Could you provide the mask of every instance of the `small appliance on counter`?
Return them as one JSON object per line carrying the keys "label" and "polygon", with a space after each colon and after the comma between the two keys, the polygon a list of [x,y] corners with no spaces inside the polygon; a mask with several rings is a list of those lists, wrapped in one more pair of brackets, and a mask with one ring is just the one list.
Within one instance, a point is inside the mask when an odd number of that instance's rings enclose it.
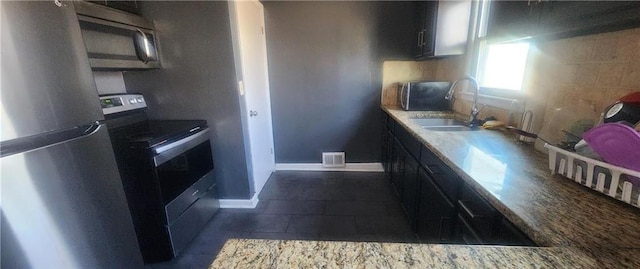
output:
{"label": "small appliance on counter", "polygon": [[138,239],[145,263],[165,261],[177,256],[199,232],[220,207],[217,198],[209,131],[206,120],[148,120],[145,112],[146,102],[143,96],[138,94],[117,94],[115,95],[101,95],[100,100],[122,180]]}
{"label": "small appliance on counter", "polygon": [[605,109],[604,117],[603,121],[607,123],[624,121],[633,126],[639,122],[640,122],[640,92],[634,92],[623,97],[616,101],[616,102]]}
{"label": "small appliance on counter", "polygon": [[443,81],[421,81],[417,82],[407,82],[399,84],[399,95],[398,93],[399,100],[398,102],[404,110],[411,111],[444,111],[451,110],[450,103],[445,98],[451,86],[451,82]]}

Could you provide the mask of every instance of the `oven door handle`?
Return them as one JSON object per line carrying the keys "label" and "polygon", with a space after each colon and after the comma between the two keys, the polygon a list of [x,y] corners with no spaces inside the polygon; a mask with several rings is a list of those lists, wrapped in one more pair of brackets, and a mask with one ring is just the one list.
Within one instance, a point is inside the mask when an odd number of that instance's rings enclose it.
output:
{"label": "oven door handle", "polygon": [[169,144],[158,147],[153,150],[157,155],[153,158],[155,166],[157,167],[161,165],[167,161],[183,153],[209,139],[209,128],[205,128],[199,132]]}

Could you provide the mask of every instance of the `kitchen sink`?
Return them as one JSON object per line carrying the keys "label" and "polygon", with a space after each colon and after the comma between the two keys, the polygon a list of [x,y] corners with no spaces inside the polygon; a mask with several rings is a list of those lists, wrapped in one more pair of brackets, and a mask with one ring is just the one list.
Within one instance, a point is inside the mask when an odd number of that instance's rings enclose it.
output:
{"label": "kitchen sink", "polygon": [[470,131],[477,130],[477,128],[472,128],[467,126],[459,125],[452,125],[450,126],[422,126],[421,128],[428,130],[435,131]]}
{"label": "kitchen sink", "polygon": [[419,125],[424,129],[434,131],[470,131],[478,129],[476,128],[471,128],[465,123],[461,121],[455,119],[445,118],[415,118],[410,120]]}

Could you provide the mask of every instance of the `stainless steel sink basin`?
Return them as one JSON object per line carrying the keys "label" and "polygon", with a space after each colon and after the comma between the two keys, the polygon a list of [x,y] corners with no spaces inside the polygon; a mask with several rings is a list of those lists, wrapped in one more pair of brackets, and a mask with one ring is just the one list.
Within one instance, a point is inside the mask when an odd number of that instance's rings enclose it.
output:
{"label": "stainless steel sink basin", "polygon": [[452,125],[450,126],[422,126],[421,128],[428,130],[435,131],[471,131],[476,130],[476,129],[468,127],[469,126],[456,125]]}
{"label": "stainless steel sink basin", "polygon": [[410,120],[423,127],[432,126],[452,126],[452,125],[456,126],[461,125],[459,126],[464,126],[465,124],[464,122],[453,119],[443,118],[415,118]]}
{"label": "stainless steel sink basin", "polygon": [[421,128],[428,130],[437,131],[469,131],[476,130],[476,128],[471,128],[465,123],[461,121],[453,119],[441,118],[416,118],[410,120],[421,126]]}

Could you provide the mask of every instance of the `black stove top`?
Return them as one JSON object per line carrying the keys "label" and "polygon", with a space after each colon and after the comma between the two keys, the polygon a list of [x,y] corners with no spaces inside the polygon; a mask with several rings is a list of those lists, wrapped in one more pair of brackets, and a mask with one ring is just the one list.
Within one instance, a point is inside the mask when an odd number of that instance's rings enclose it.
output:
{"label": "black stove top", "polygon": [[207,128],[206,121],[202,120],[148,120],[131,125],[122,128],[126,129],[122,132],[126,134],[126,139],[130,143],[142,147],[150,148],[176,141]]}

